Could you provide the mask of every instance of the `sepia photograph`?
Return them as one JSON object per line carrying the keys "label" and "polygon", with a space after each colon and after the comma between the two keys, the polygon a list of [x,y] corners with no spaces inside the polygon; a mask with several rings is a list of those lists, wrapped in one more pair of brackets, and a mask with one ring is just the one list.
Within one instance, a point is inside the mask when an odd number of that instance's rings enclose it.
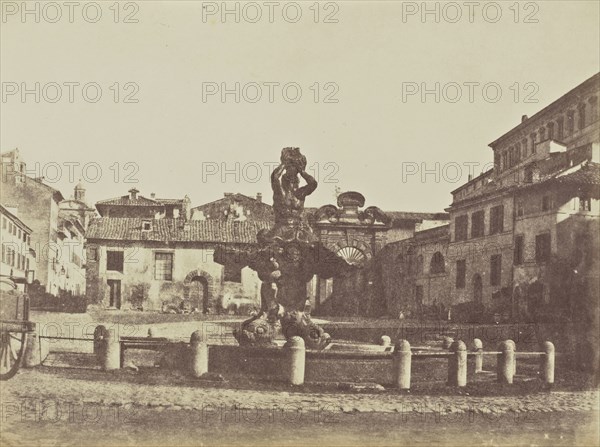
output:
{"label": "sepia photograph", "polygon": [[0,445],[8,447],[217,446],[598,446],[600,435],[600,0],[404,1],[400,0],[278,1],[126,0],[68,1],[0,0]]}

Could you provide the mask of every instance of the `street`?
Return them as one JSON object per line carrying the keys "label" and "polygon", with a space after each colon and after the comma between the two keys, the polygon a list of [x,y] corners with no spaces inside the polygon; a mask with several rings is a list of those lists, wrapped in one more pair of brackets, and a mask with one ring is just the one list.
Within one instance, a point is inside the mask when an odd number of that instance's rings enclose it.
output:
{"label": "street", "polygon": [[487,397],[460,395],[446,396],[401,395],[392,393],[295,392],[235,389],[191,381],[170,384],[166,379],[150,385],[141,377],[124,373],[109,375],[100,372],[43,367],[35,370],[24,370],[11,381],[2,383],[2,446],[119,445],[248,445],[309,445],[317,443],[324,445],[432,445],[443,442],[447,445],[598,445],[598,391],[539,393],[526,396],[503,396]]}

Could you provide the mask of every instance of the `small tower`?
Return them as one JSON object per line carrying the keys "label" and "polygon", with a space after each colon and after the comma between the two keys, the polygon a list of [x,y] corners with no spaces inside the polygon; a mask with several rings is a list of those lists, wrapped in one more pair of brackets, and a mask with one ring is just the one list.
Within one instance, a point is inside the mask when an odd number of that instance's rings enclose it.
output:
{"label": "small tower", "polygon": [[74,189],[74,196],[75,200],[85,203],[85,194],[86,190],[82,183],[80,179]]}

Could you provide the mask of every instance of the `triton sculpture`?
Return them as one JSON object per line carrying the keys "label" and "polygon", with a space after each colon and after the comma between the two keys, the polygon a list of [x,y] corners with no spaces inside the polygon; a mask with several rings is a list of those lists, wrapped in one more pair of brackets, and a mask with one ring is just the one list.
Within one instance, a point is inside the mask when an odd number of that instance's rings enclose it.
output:
{"label": "triton sculpture", "polygon": [[[298,148],[283,148],[281,155],[281,163],[273,172],[271,178],[275,217],[275,225],[269,230],[261,230],[257,236],[258,248],[254,250],[223,248],[215,252],[215,261],[224,265],[229,262],[242,266],[248,266],[257,272],[261,282],[261,313],[243,323],[241,329],[234,334],[240,345],[270,345],[280,329],[286,338],[301,336],[309,348],[322,350],[330,341],[330,336],[311,320],[309,303],[306,299],[306,284],[316,273],[322,278],[329,278],[336,274],[347,272],[354,267],[320,244],[313,232],[304,214],[304,200],[317,188],[317,181],[306,172],[307,161]],[[300,186],[301,177],[306,184]]]}

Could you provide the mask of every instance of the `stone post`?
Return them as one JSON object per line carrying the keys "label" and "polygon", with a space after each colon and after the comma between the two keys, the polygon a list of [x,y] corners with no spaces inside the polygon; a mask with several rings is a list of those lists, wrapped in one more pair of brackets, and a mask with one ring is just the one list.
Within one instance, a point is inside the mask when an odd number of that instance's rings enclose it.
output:
{"label": "stone post", "polygon": [[454,354],[448,357],[448,385],[462,387],[466,386],[467,382],[467,349],[465,343],[460,340],[452,343],[449,350]]}
{"label": "stone post", "polygon": [[287,340],[283,348],[285,352],[284,360],[287,368],[287,379],[290,384],[295,385],[300,385],[304,384],[305,368],[305,342],[300,336],[293,336]]}
{"label": "stone post", "polygon": [[546,341],[543,345],[545,354],[542,355],[541,370],[541,374],[543,381],[544,379],[545,384],[550,385],[554,384],[555,355],[555,348],[552,342]]}
{"label": "stone post", "polygon": [[208,345],[204,339],[203,333],[200,329],[191,334],[190,340],[191,356],[191,367],[192,375],[197,378],[208,372]]}
{"label": "stone post", "polygon": [[517,364],[516,354],[517,350],[516,348],[516,344],[512,339],[511,341],[510,339],[506,341],[511,344],[512,347],[515,354],[513,362],[513,378],[516,374],[516,370]]}
{"label": "stone post", "polygon": [[33,323],[33,332],[27,334],[26,340],[26,344],[23,362],[23,366],[27,368],[38,366],[45,360],[49,353],[49,347],[47,341],[40,338],[39,325],[38,323]]}
{"label": "stone post", "polygon": [[483,372],[483,345],[481,340],[477,338],[476,337],[473,341],[473,349],[476,353],[475,358],[475,374]]}
{"label": "stone post", "polygon": [[94,329],[93,340],[93,351],[97,358],[99,362],[101,361],[103,345],[103,340],[107,331],[106,327],[103,325],[99,325]]}
{"label": "stone post", "polygon": [[393,353],[393,364],[394,384],[401,390],[410,390],[411,374],[411,363],[412,355],[410,345],[407,340],[401,339],[396,344]]}
{"label": "stone post", "polygon": [[507,340],[499,343],[498,349],[501,353],[497,355],[497,380],[499,383],[512,384],[515,368],[514,364],[515,360],[514,342]]}
{"label": "stone post", "polygon": [[380,345],[386,347],[392,346],[391,345],[391,339],[389,336],[385,335],[382,335],[380,339]]}
{"label": "stone post", "polygon": [[120,369],[121,362],[120,353],[120,341],[118,335],[108,330],[102,326],[102,330],[100,326],[96,328],[95,333],[98,337],[94,342],[98,341],[98,353],[100,360],[100,364],[103,370],[107,371]]}

